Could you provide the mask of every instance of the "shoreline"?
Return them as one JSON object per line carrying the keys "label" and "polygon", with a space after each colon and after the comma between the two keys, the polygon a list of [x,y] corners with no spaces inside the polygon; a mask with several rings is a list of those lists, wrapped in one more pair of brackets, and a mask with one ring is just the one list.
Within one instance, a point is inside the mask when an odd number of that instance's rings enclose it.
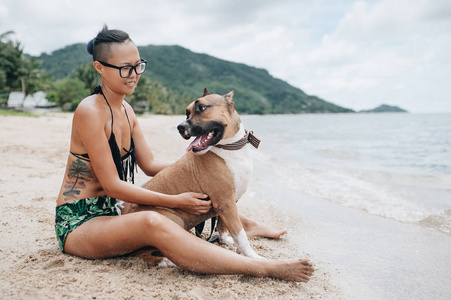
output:
{"label": "shoreline", "polygon": [[[332,265],[317,260],[314,253],[306,253],[305,248],[295,237],[300,232],[296,224],[303,224],[302,218],[264,200],[258,200],[246,193],[238,204],[240,211],[257,221],[265,222],[279,228],[287,228],[290,232],[279,240],[256,238],[250,240],[251,246],[261,255],[267,258],[284,258],[309,257],[314,261],[316,268],[315,274],[308,284],[299,284],[267,278],[259,278],[237,275],[204,275],[186,271],[179,268],[165,268],[149,267],[142,259],[129,255],[109,259],[87,260],[60,253],[54,231],[54,209],[64,170],[69,148],[72,113],[50,113],[38,117],[0,116],[0,135],[2,142],[0,156],[2,167],[0,179],[2,209],[0,213],[0,294],[2,299],[18,299],[29,297],[40,299],[81,298],[109,299],[114,298],[140,299],[149,298],[206,299],[217,298],[234,299],[238,298],[291,299],[302,298],[347,299],[341,288],[341,275]],[[157,158],[172,161],[183,155],[187,142],[180,137],[176,129],[177,124],[183,120],[183,116],[146,115],[138,118],[146,139]],[[136,178],[136,184],[143,184],[147,179],[140,170]]]}

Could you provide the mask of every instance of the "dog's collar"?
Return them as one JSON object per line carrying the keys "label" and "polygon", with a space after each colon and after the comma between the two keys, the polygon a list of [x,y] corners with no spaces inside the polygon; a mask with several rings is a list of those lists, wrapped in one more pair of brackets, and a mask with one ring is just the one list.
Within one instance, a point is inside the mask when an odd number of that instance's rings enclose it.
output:
{"label": "dog's collar", "polygon": [[238,150],[243,148],[248,143],[249,143],[257,149],[259,147],[260,141],[259,139],[254,136],[252,131],[248,132],[249,131],[246,131],[246,135],[241,139],[236,142],[229,144],[224,145],[218,144],[214,145],[216,147],[227,150]]}

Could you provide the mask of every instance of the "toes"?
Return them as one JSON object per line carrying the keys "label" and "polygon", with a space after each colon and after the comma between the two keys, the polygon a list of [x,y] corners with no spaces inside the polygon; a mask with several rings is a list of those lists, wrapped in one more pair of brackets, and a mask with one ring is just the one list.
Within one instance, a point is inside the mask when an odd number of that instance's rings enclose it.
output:
{"label": "toes", "polygon": [[312,261],[308,260],[303,260],[302,263],[304,267],[303,270],[303,274],[305,274],[307,276],[312,276],[315,270],[315,267],[314,269]]}
{"label": "toes", "polygon": [[268,238],[279,239],[281,236],[286,234],[287,232],[286,228],[285,230],[276,231],[272,233],[267,234],[267,236]]}
{"label": "toes", "polygon": [[303,265],[307,267],[313,268],[313,262],[311,260],[303,259],[305,260],[301,260]]}

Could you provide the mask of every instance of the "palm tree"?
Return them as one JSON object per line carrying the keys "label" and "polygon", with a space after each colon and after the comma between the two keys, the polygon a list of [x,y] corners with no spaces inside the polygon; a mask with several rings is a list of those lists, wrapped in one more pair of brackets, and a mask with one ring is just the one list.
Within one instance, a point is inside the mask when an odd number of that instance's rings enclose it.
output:
{"label": "palm tree", "polygon": [[101,81],[98,72],[97,72],[92,64],[84,64],[86,65],[81,65],[73,71],[73,77],[78,79],[82,81],[90,92],[92,92],[96,86],[100,85]]}
{"label": "palm tree", "polygon": [[14,33],[13,31],[7,31],[7,32],[0,34],[0,92],[5,92],[6,98],[10,91],[8,88],[10,88],[10,80],[13,70],[14,63],[12,62],[15,60],[10,58],[16,57],[16,50],[14,46],[8,36]]}
{"label": "palm tree", "polygon": [[20,89],[21,85],[21,78],[23,75],[23,63],[22,65],[23,57],[23,49],[20,43],[12,41],[7,37],[15,32],[9,31],[0,35],[0,69],[2,74],[0,74],[0,88],[5,91],[9,93],[16,89]]}
{"label": "palm tree", "polygon": [[15,33],[13,32],[15,31],[8,31],[2,34],[0,34],[0,42],[4,42],[2,41],[8,36]]}
{"label": "palm tree", "polygon": [[7,37],[15,32],[9,31],[0,35],[0,91],[10,92],[14,90],[19,90],[21,89],[24,96],[22,103],[22,109],[26,97],[40,90],[50,83],[52,77],[44,74],[44,70],[42,68],[40,59],[33,57],[24,57],[23,48],[20,43],[16,41],[14,42]]}
{"label": "palm tree", "polygon": [[63,193],[64,196],[75,195],[73,194],[79,195],[80,191],[75,189],[76,186],[79,180],[84,180],[89,181],[89,179],[93,177],[92,176],[91,171],[81,159],[77,159],[76,161],[72,162],[69,168],[67,177],[72,178],[76,178],[76,179],[73,185],[70,190]]}

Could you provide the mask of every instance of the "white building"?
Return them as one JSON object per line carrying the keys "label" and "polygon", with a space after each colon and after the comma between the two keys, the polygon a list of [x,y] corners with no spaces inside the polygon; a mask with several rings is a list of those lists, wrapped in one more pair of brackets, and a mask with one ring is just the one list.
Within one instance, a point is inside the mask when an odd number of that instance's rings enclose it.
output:
{"label": "white building", "polygon": [[55,103],[49,101],[45,98],[46,94],[42,91],[39,91],[32,95],[28,95],[23,103],[24,95],[22,92],[11,92],[8,99],[7,106],[9,108],[22,108],[22,101],[25,108],[43,108],[56,107]]}

